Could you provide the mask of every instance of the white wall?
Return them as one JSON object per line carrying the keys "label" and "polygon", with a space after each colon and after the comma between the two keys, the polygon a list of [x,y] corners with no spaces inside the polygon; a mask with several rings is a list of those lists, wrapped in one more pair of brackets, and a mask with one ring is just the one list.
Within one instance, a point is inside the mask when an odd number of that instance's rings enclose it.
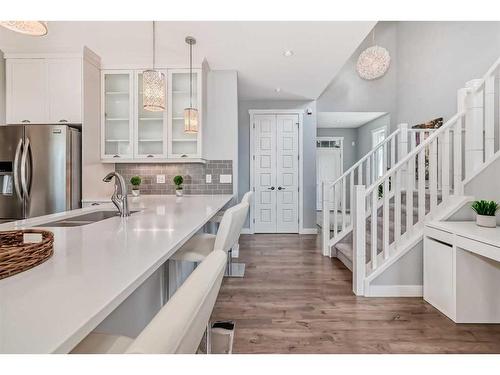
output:
{"label": "white wall", "polygon": [[[310,108],[312,111],[312,115],[304,114],[303,135],[303,156],[304,169],[303,179],[304,183],[303,196],[303,224],[304,228],[316,228],[316,216],[315,212],[316,208],[316,101],[283,101],[254,100],[250,101],[240,101],[238,113],[238,128],[239,134],[238,138],[239,158],[238,164],[239,174],[239,198],[241,199],[244,193],[250,189],[250,121],[248,109],[303,109]],[[249,226],[248,220],[244,227]]]}
{"label": "white wall", "polygon": [[6,104],[6,94],[5,69],[5,63],[4,56],[2,51],[0,51],[0,125],[4,125],[6,120],[5,116]]}
{"label": "white wall", "polygon": [[207,117],[206,126],[203,130],[203,152],[207,160],[233,160],[233,189],[236,194],[238,190],[238,102],[237,71],[221,71],[213,70],[208,73],[207,82]]}

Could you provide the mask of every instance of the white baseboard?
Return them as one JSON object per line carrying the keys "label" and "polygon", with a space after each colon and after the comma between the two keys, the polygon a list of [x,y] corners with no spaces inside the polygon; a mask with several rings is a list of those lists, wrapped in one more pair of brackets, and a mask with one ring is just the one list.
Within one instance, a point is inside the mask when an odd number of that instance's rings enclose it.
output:
{"label": "white baseboard", "polygon": [[370,297],[423,297],[423,285],[370,285],[365,292],[365,296]]}
{"label": "white baseboard", "polygon": [[250,228],[242,228],[241,233],[242,234],[254,234],[252,233]]}
{"label": "white baseboard", "polygon": [[299,234],[317,234],[318,232],[317,228],[303,228],[299,230]]}

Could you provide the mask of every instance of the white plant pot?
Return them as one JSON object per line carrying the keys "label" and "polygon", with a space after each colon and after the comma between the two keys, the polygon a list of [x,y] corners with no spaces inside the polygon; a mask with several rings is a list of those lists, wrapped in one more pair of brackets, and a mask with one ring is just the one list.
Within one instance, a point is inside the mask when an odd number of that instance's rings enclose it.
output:
{"label": "white plant pot", "polygon": [[183,195],[183,190],[176,190],[175,193],[176,191],[176,196],[178,197],[182,197]]}
{"label": "white plant pot", "polygon": [[476,223],[478,226],[491,228],[495,228],[496,226],[496,216],[476,215]]}
{"label": "white plant pot", "polygon": [[132,194],[135,198],[136,197],[140,196],[140,190],[138,189],[132,189]]}

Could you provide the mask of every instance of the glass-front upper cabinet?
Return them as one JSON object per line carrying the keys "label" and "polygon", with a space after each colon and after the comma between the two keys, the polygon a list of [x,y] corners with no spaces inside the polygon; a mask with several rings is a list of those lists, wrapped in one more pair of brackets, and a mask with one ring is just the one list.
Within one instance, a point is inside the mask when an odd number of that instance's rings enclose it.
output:
{"label": "glass-front upper cabinet", "polygon": [[193,69],[192,84],[192,106],[198,110],[199,122],[198,133],[194,134],[188,134],[184,132],[184,109],[190,107],[190,78],[189,69],[168,69],[168,109],[167,113],[168,119],[168,142],[169,140],[168,155],[169,158],[201,158],[201,135],[203,123],[201,105],[202,101],[201,78],[201,69]]}
{"label": "glass-front upper cabinet", "polygon": [[102,96],[101,100],[102,104],[101,131],[101,155],[103,159],[114,159],[116,160],[133,158],[133,88],[134,84],[132,71],[102,71]]}
{"label": "glass-front upper cabinet", "polygon": [[[166,153],[167,146],[167,110],[155,112],[144,110],[143,105],[143,76],[142,72],[136,72],[135,78],[136,80],[136,104],[135,129],[135,147],[134,156],[139,159],[144,158],[167,158],[167,151]],[[167,78],[166,72],[162,72],[165,74],[165,82]]]}

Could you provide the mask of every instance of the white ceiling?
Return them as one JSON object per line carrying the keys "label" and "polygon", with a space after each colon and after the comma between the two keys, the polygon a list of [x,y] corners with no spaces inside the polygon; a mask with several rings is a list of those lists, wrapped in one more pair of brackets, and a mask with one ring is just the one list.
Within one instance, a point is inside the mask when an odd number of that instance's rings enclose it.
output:
{"label": "white ceiling", "polygon": [[386,112],[317,112],[317,128],[357,128],[381,116],[386,114]]}
{"label": "white ceiling", "polygon": [[[320,22],[294,22],[288,21],[256,22],[188,21],[184,22],[162,21],[157,23],[157,61],[159,66],[186,66],[188,62],[188,50],[184,40],[186,35],[193,35],[198,41],[194,49],[194,58],[198,66],[205,57],[211,68],[218,70],[238,70],[240,99],[274,99],[279,100],[302,99],[316,99],[323,91],[374,25],[376,22],[342,21]],[[78,51],[84,44],[100,55],[104,66],[127,64],[148,67],[151,63],[151,22],[135,21],[70,21],[51,21],[49,25],[49,34],[44,37],[33,37],[17,34],[0,27],[0,50],[7,52],[55,52]],[[286,49],[294,50],[294,56],[286,58],[282,55]],[[278,93],[274,90],[278,87],[282,90]]]}

